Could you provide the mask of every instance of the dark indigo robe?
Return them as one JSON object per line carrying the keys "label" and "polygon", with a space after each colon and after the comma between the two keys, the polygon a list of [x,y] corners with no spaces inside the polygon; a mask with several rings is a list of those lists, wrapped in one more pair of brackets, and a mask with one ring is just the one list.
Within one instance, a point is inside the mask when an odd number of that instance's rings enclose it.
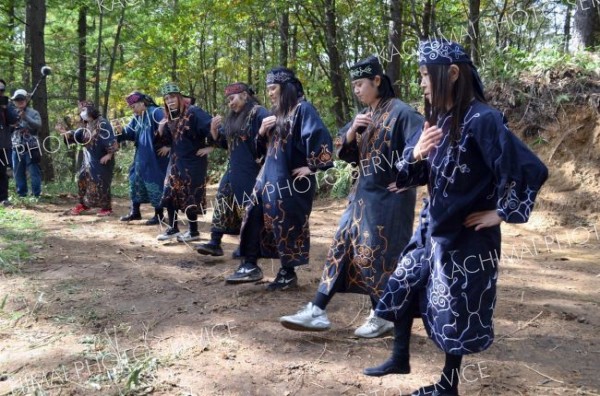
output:
{"label": "dark indigo robe", "polygon": [[111,209],[111,185],[115,163],[114,155],[107,164],[101,164],[100,159],[108,153],[114,153],[116,149],[115,143],[116,141],[111,125],[104,118],[101,117],[86,124],[86,128],[79,128],[70,135],[67,135],[67,140],[72,143],[82,144],[84,148],[82,165],[78,174],[78,181],[79,199],[81,203],[89,207],[98,207],[104,209]]}
{"label": "dark indigo robe", "polygon": [[167,138],[157,133],[159,123],[164,117],[164,112],[160,107],[150,106],[143,114],[134,116],[128,125],[124,127],[121,134],[117,135],[117,141],[121,142],[126,140],[133,141],[136,149],[133,162],[129,172],[129,185],[131,201],[138,204],[145,203],[151,203],[153,207],[159,207],[161,200],[166,172],[169,161],[169,156],[158,156],[157,151],[161,148],[169,145]]}
{"label": "dark indigo robe", "polygon": [[215,200],[211,231],[226,234],[239,235],[244,212],[244,205],[250,201],[256,179],[261,167],[261,158],[257,153],[255,140],[263,119],[270,114],[263,106],[255,105],[248,114],[246,121],[240,131],[225,131],[221,128],[219,132],[219,138],[216,143],[217,147],[227,149],[229,158],[226,171],[220,181]]}
{"label": "dark indigo robe", "polygon": [[170,159],[165,178],[161,206],[183,211],[190,214],[204,213],[206,206],[206,178],[208,163],[208,156],[196,156],[197,151],[208,146],[210,137],[210,130],[211,116],[199,107],[191,105],[186,107],[182,114],[169,120],[166,125],[163,133],[170,139],[171,147]]}
{"label": "dark indigo robe", "polygon": [[[501,113],[485,104],[474,100],[465,113],[461,126],[461,134],[458,143],[451,143],[449,135],[451,116],[443,117],[439,123],[445,133],[441,142],[425,161],[414,162],[412,152],[421,132],[414,135],[397,166],[399,170],[397,186],[428,185],[430,197],[428,238],[423,260],[429,271],[425,293],[426,299],[423,314],[429,336],[443,351],[453,354],[468,354],[483,351],[491,345],[494,337],[493,320],[501,242],[500,226],[486,228],[478,231],[463,226],[466,217],[473,212],[495,210],[504,221],[511,223],[522,223],[528,220],[537,194],[548,175],[546,166],[507,127]],[[394,292],[406,293],[406,286],[399,286]],[[400,267],[406,267],[408,260],[400,260]],[[386,309],[380,308],[376,311],[380,314]],[[395,314],[402,315],[401,308]]]}
{"label": "dark indigo robe", "polygon": [[[316,188],[316,178],[313,173],[307,177],[293,178],[292,171],[297,168],[308,166],[312,171],[325,170],[333,166],[332,149],[332,139],[315,108],[311,103],[301,100],[287,118],[282,129],[277,128],[267,136],[257,136],[257,155],[265,155],[265,162],[259,174],[254,188],[253,199],[247,208],[245,218],[248,219],[250,211],[257,210],[262,211],[263,222],[260,226],[261,256],[267,258],[279,258],[283,268],[308,264],[310,244],[309,220]],[[255,227],[248,227],[245,220],[241,233],[240,253],[245,256],[244,232],[251,232]]]}
{"label": "dark indigo robe", "polygon": [[[349,203],[340,220],[339,225],[327,257],[318,292],[329,294],[334,286],[337,292],[350,292],[368,294],[377,299],[383,292],[389,276],[396,267],[398,257],[411,236],[414,217],[416,193],[414,187],[398,194],[388,191],[388,185],[396,180],[397,171],[394,165],[403,153],[406,139],[423,124],[423,117],[411,107],[396,98],[381,103],[372,115],[373,125],[351,143],[346,143],[346,132],[352,123],[343,128],[336,142],[339,147],[338,155],[340,159],[358,166],[358,177],[349,196]],[[361,153],[360,147],[362,139],[370,139],[365,154]],[[340,283],[336,283],[341,275]]]}

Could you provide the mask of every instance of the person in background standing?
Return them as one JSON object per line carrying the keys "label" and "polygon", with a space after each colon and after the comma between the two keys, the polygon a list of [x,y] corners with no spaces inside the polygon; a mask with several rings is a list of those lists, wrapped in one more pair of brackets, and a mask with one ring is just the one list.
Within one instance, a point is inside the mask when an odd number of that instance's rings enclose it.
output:
{"label": "person in background standing", "polygon": [[13,173],[15,180],[17,193],[21,198],[28,195],[27,172],[31,180],[31,192],[34,197],[40,197],[42,186],[42,179],[40,163],[42,154],[38,136],[38,131],[42,125],[41,117],[38,111],[28,106],[28,94],[26,90],[22,89],[17,89],[11,98],[17,110],[19,116],[19,120],[13,129],[12,138],[12,155]]}

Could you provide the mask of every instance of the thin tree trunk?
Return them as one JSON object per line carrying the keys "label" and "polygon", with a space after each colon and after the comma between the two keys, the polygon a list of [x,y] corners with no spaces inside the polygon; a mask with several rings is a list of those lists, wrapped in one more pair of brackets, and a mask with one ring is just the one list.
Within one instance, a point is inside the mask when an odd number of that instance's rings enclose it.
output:
{"label": "thin tree trunk", "polygon": [[480,31],[479,27],[480,11],[480,0],[469,0],[469,18],[468,33],[466,39],[466,46],[475,64],[480,64],[479,45],[479,37]]}
{"label": "thin tree trunk", "polygon": [[298,49],[297,29],[297,25],[295,23],[292,28],[291,39],[291,48],[290,61],[290,65],[292,68],[296,68]]}
{"label": "thin tree trunk", "polygon": [[78,26],[78,66],[79,64],[78,73],[78,100],[82,101],[86,100],[87,90],[87,54],[86,50],[87,36],[87,6],[83,6],[79,9]]}
{"label": "thin tree trunk", "polygon": [[31,59],[32,51],[31,47],[32,45],[31,30],[28,25],[30,23],[27,19],[29,16],[28,12],[32,5],[28,0],[26,7],[27,7],[26,16],[25,36],[24,57],[24,62],[22,72],[22,80],[25,87],[32,87],[31,78]]}
{"label": "thin tree trunk", "polygon": [[99,28],[97,45],[97,49],[95,70],[94,93],[94,103],[99,106],[100,96],[100,79],[101,57],[102,42],[103,26],[103,17],[104,13],[101,8],[99,18]]}
{"label": "thin tree trunk", "polygon": [[[10,45],[14,45],[15,39],[15,28],[16,24],[15,11],[15,0],[9,0],[8,5],[8,23],[9,21],[8,32],[9,30],[8,38]],[[8,81],[14,81],[15,76],[16,56],[15,50],[10,49],[8,53],[9,66],[7,75]]]}
{"label": "thin tree trunk", "polygon": [[[78,100],[81,101],[87,100],[87,6],[81,6],[79,10],[78,21]],[[74,181],[78,170],[83,159],[83,152],[76,149],[70,149],[68,153],[72,166],[72,180]],[[72,129],[70,125],[68,129]]]}
{"label": "thin tree trunk", "polygon": [[177,49],[173,47],[171,57],[171,78],[173,82],[177,82]]}
{"label": "thin tree trunk", "polygon": [[325,0],[326,38],[327,53],[329,57],[329,77],[332,88],[332,93],[335,100],[333,107],[337,126],[340,127],[346,123],[350,112],[348,107],[347,98],[344,81],[345,81],[344,74],[341,70],[342,61],[338,50],[337,41],[336,15],[335,6],[335,0]]}
{"label": "thin tree trunk", "polygon": [[280,40],[281,40],[279,50],[279,64],[282,66],[287,67],[288,63],[289,41],[289,10],[285,4],[286,8],[283,10],[279,26]]}
{"label": "thin tree trunk", "polygon": [[386,73],[390,78],[397,94],[401,92],[400,75],[402,65],[402,61],[399,50],[402,44],[402,15],[403,11],[402,2],[399,0],[391,0],[389,10],[390,19],[389,21],[388,44],[388,53],[390,61],[388,63]]}
{"label": "thin tree trunk", "polygon": [[[45,78],[42,76],[41,69],[45,64],[45,49],[44,32],[46,20],[46,9],[45,0],[28,0],[26,13],[27,27],[31,41],[31,73],[33,80],[40,83],[32,98],[34,107],[40,114],[42,121],[42,126],[38,132],[38,136],[41,143],[49,136],[49,121],[47,105],[47,90]],[[52,156],[42,154],[41,168],[44,181],[51,181],[55,178],[52,163]]]}
{"label": "thin tree trunk", "polygon": [[424,7],[423,15],[422,28],[423,38],[431,37],[432,32],[433,16],[433,11],[432,0],[426,0]]}
{"label": "thin tree trunk", "polygon": [[568,2],[567,6],[564,25],[563,38],[563,52],[568,54],[569,50],[569,44],[571,37],[571,21],[572,5]]}
{"label": "thin tree trunk", "polygon": [[248,85],[252,85],[253,81],[253,71],[252,67],[253,53],[253,34],[254,33],[250,32],[247,39],[246,44],[248,53],[247,74],[247,83]]}
{"label": "thin tree trunk", "polygon": [[118,47],[119,47],[120,36],[125,16],[126,5],[123,5],[121,9],[121,13],[114,41],[110,62],[105,92],[104,91],[104,96],[103,115],[105,118],[108,113],[108,104],[114,68],[114,65],[116,60]]}

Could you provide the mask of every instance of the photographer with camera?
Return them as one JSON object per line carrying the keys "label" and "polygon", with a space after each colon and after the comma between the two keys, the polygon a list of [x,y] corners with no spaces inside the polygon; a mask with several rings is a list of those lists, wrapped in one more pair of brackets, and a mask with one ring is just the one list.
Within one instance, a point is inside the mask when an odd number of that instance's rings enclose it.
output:
{"label": "photographer with camera", "polygon": [[11,98],[14,103],[17,110],[19,119],[13,130],[12,139],[12,145],[13,149],[12,156],[13,169],[16,185],[17,194],[21,197],[27,196],[28,191],[26,171],[28,171],[31,181],[31,191],[33,196],[39,197],[41,193],[41,169],[40,165],[41,157],[41,149],[38,138],[38,131],[41,127],[41,117],[38,111],[28,106],[28,94],[26,90],[22,89],[17,89]]}
{"label": "photographer with camera", "polygon": [[0,203],[7,207],[10,203],[8,197],[8,181],[7,168],[10,160],[11,144],[11,134],[10,127],[18,122],[18,115],[13,105],[9,103],[8,98],[5,94],[6,88],[6,82],[2,79],[0,79]]}

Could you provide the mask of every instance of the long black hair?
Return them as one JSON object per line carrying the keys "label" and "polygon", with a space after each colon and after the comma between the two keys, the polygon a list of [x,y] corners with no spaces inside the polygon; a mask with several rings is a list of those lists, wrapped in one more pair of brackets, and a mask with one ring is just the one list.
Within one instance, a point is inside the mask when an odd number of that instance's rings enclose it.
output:
{"label": "long black hair", "polygon": [[223,122],[223,126],[226,136],[230,136],[239,133],[245,125],[248,116],[251,111],[256,105],[260,105],[259,100],[254,96],[254,92],[250,89],[243,92],[247,92],[247,100],[245,104],[238,114],[230,109],[226,115]]}
{"label": "long black hair", "polygon": [[[449,72],[451,65],[444,65],[432,64],[426,65],[428,75],[429,75],[431,87],[430,93],[431,99],[431,104],[425,99],[425,110],[427,121],[432,125],[437,124],[439,118],[448,113],[452,114],[452,120],[450,130],[450,136],[452,141],[458,141],[460,138],[460,127],[465,113],[470,104],[473,99],[486,103],[485,99],[478,91],[475,87],[475,81],[473,73],[473,67],[466,63],[456,63],[459,70],[458,78],[453,85],[450,81]],[[448,103],[452,103],[451,109],[447,110]]]}

